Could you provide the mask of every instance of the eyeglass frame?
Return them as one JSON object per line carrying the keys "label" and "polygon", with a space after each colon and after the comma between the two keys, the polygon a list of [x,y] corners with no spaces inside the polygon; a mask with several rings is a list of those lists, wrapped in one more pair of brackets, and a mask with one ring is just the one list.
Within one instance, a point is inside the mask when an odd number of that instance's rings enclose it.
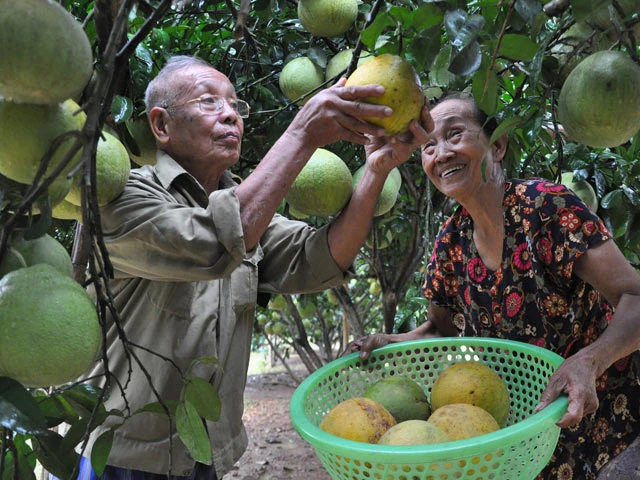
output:
{"label": "eyeglass frame", "polygon": [[[248,118],[250,113],[250,106],[246,101],[238,99],[231,99],[218,95],[212,95],[206,94],[183,103],[162,107],[165,109],[175,108],[185,106],[194,103],[198,103],[198,106],[201,112],[205,114],[213,114],[223,111],[225,101],[241,118]],[[212,104],[215,108],[215,110],[207,110],[202,108],[202,103],[205,98],[210,98],[214,99],[214,103]],[[239,110],[240,105],[244,105],[246,109],[246,113],[242,114]]]}

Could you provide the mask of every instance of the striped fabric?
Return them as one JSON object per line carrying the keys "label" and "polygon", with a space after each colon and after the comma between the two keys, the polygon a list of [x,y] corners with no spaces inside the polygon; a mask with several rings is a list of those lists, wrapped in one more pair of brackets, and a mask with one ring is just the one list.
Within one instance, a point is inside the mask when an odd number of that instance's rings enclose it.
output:
{"label": "striped fabric", "polygon": [[[101,476],[97,476],[91,467],[90,461],[87,458],[81,457],[77,480],[219,480],[216,474],[214,466],[210,466],[199,463],[197,463],[191,475],[187,476],[173,476],[169,477],[165,474],[158,474],[109,466],[106,467],[104,472]],[[50,474],[48,480],[59,480],[58,478]]]}

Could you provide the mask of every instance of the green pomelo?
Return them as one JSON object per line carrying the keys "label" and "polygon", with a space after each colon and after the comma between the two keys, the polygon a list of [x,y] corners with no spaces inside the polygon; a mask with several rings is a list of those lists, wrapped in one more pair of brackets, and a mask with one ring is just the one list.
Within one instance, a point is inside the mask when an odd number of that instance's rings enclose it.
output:
{"label": "green pomelo", "polygon": [[[58,137],[68,132],[79,131],[83,128],[86,116],[77,103],[69,99],[62,103],[50,106],[44,106],[0,101],[0,173],[13,180],[28,185],[32,183],[40,166],[40,162]],[[49,187],[49,195],[53,205],[62,200],[70,190],[73,180],[67,176],[80,160],[82,148],[78,151]],[[45,176],[50,175],[65,158],[76,142],[76,137],[70,136],[62,141],[48,163]]]}
{"label": "green pomelo", "polygon": [[341,158],[328,150],[319,148],[313,154],[292,185],[287,196],[287,201],[295,210],[308,215],[327,217],[335,215],[343,209],[350,199],[352,192],[352,176],[350,170]]}
{"label": "green pomelo", "polygon": [[52,217],[55,218],[65,220],[75,220],[82,223],[82,209],[78,206],[71,203],[65,200],[63,200],[53,207],[52,212]]}
{"label": "green pomelo", "polygon": [[[339,75],[344,75],[352,60],[354,50],[349,48],[341,51],[334,55],[327,63],[325,71],[325,80],[330,80]],[[359,58],[357,62],[357,67],[375,58],[372,53],[362,50],[359,55]]]}
{"label": "green pomelo", "polygon": [[393,416],[398,423],[408,420],[426,420],[429,416],[431,411],[427,396],[423,389],[414,381],[406,376],[398,375],[382,377],[366,389],[362,397],[369,398],[378,402],[384,406]]}
{"label": "green pomelo", "polygon": [[378,444],[387,445],[419,445],[440,443],[450,441],[448,435],[438,426],[425,420],[408,420],[398,423],[385,432],[385,434],[379,439]]}
{"label": "green pomelo", "polygon": [[299,19],[304,28],[310,33],[317,36],[326,37],[330,37],[342,35],[351,28],[357,18],[358,10],[358,4],[356,0],[299,0],[297,10]]}
{"label": "green pomelo", "polygon": [[583,179],[575,180],[574,177],[573,172],[564,172],[561,177],[561,183],[570,189],[594,211],[597,211],[599,205],[599,201],[596,192],[589,182]]}
{"label": "green pomelo", "polygon": [[10,377],[29,387],[45,387],[58,385],[72,381],[89,369],[98,355],[101,343],[101,330],[95,306],[89,295],[81,285],[49,265],[39,264],[17,270],[6,275],[0,281],[0,375]]}
{"label": "green pomelo", "polygon": [[[374,212],[374,216],[380,216],[388,212],[396,203],[401,184],[401,175],[397,167],[392,169],[385,181]],[[355,189],[362,176],[366,166],[363,165],[356,170],[353,175],[353,189]]]}
{"label": "green pomelo", "polygon": [[[284,65],[279,78],[279,86],[284,96],[292,101],[296,100],[296,105],[302,106],[315,94],[309,93],[321,86],[324,81],[324,75],[321,68],[309,58],[304,56],[292,59]],[[297,99],[308,94],[310,95],[300,100]]]}
{"label": "green pomelo", "polygon": [[[127,151],[123,144],[114,136],[104,131],[102,133],[104,139],[100,138],[97,145],[96,156],[96,188],[97,202],[99,206],[105,205],[120,195],[124,188],[128,179],[131,165],[129,156]],[[65,200],[74,205],[81,206],[82,194],[82,189],[80,183],[81,177],[79,173],[75,178],[72,186]]]}
{"label": "green pomelo", "polygon": [[47,264],[55,268],[60,272],[70,277],[73,277],[73,265],[69,254],[63,245],[56,238],[46,234],[34,239],[28,240],[22,239],[15,241],[12,245],[22,256],[27,266],[33,266],[39,264]]}
{"label": "green pomelo", "polygon": [[52,1],[36,0],[3,0],[0,5],[2,12],[0,17],[0,98],[13,101],[34,104],[53,105],[70,98],[78,98],[89,81],[93,68],[93,57],[90,43],[80,23],[58,3]]}
{"label": "green pomelo", "polygon": [[441,372],[431,388],[431,408],[435,411],[444,406],[451,404],[467,404],[479,407],[491,414],[500,427],[505,426],[510,409],[510,397],[508,389],[501,377],[490,367],[478,361],[463,361],[450,366]]}
{"label": "green pomelo", "polygon": [[140,166],[147,165],[152,165],[156,163],[156,154],[157,150],[155,137],[152,132],[146,117],[140,117],[131,121],[127,124],[132,137],[136,144],[135,147],[135,153],[132,147],[127,149],[133,162]]}
{"label": "green pomelo", "polygon": [[382,54],[358,67],[347,79],[346,85],[356,85],[379,84],[385,88],[385,93],[380,96],[367,98],[363,100],[368,103],[384,105],[393,108],[393,115],[389,117],[370,117],[365,120],[383,127],[388,135],[396,135],[406,132],[412,119],[419,120],[425,101],[425,97],[417,73],[411,64],[398,55],[388,54]]}
{"label": "green pomelo", "polygon": [[287,306],[286,301],[282,295],[279,294],[274,296],[269,300],[268,305],[269,309],[276,310],[282,310],[286,308]]}
{"label": "green pomelo", "polygon": [[558,117],[570,138],[579,143],[598,148],[618,146],[628,141],[640,128],[640,67],[626,54],[616,51],[600,51],[589,56],[577,65],[568,77],[561,89],[558,102]]}
{"label": "green pomelo", "polygon": [[615,26],[611,19],[611,15],[610,8],[612,8],[616,20],[623,29],[626,27],[625,23],[628,22],[633,25],[630,30],[637,40],[640,35],[640,23],[633,23],[633,14],[640,12],[640,0],[617,0],[618,4],[624,13],[622,16],[619,11],[613,7],[613,2],[610,0],[580,0],[571,3],[574,16],[579,20],[588,22],[598,29],[605,32],[610,40],[614,41],[618,40],[618,34]]}
{"label": "green pomelo", "polygon": [[9,273],[13,271],[27,266],[25,261],[20,252],[11,246],[9,246],[6,250],[0,262],[0,278]]}

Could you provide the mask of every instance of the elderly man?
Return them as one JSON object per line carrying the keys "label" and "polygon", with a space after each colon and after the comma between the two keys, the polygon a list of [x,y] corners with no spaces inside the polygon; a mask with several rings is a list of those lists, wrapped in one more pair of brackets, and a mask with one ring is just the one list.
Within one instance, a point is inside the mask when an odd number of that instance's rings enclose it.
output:
{"label": "elderly man", "polygon": [[[366,122],[362,118],[391,116],[391,108],[358,101],[384,92],[380,85],[344,87],[344,80],[311,98],[247,179],[239,183],[228,170],[239,160],[244,124],[250,106],[238,98],[227,76],[195,57],[173,57],[149,85],[146,94],[147,115],[158,146],[157,164],[133,170],[123,194],[101,210],[104,239],[116,272],[111,287],[120,322],[109,319],[108,344],[109,369],[116,379],[111,380],[107,408],[122,410],[129,418],[111,417],[91,436],[87,457],[97,436],[118,425],[104,478],[125,474],[137,478],[193,478],[220,479],[242,455],[248,443],[242,420],[244,393],[258,293],[298,293],[322,290],[343,283],[351,273],[350,268],[369,230],[372,215],[388,172],[408,158],[426,136],[426,131],[414,120],[406,136],[386,137],[382,128]],[[299,172],[316,149],[342,139],[366,146],[366,170],[346,207],[331,223],[319,229],[275,214],[277,209]],[[205,421],[213,456],[213,466],[194,461],[167,418],[147,413],[130,414],[154,401],[178,401],[185,372],[211,383],[221,398],[221,415],[219,421]],[[80,479],[96,478],[86,457],[81,462]],[[90,376],[102,376],[105,367],[99,362]],[[116,323],[120,325],[129,343],[125,345]],[[215,356],[218,363],[197,361]]]}

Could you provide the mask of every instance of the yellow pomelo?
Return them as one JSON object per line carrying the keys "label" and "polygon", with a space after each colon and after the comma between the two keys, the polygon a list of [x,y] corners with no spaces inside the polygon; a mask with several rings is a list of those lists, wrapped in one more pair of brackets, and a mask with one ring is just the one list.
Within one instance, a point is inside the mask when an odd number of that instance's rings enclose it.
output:
{"label": "yellow pomelo", "polygon": [[25,261],[20,252],[11,246],[8,246],[3,256],[0,260],[0,278],[9,273],[20,268],[23,268],[27,266]]}
{"label": "yellow pomelo", "polygon": [[350,170],[341,158],[328,150],[319,148],[313,154],[292,185],[287,196],[287,202],[297,211],[309,215],[327,217],[335,215],[341,211],[348,202],[352,193],[352,176]]}
{"label": "yellow pomelo", "polygon": [[283,94],[287,98],[292,101],[296,100],[304,95],[311,94],[300,100],[296,101],[296,105],[303,106],[314,94],[309,93],[321,86],[324,81],[324,75],[321,68],[313,61],[308,57],[303,56],[294,58],[285,64],[280,74],[279,81],[279,86]]}
{"label": "yellow pomelo", "polygon": [[[399,170],[396,168],[392,169],[385,181],[384,185],[375,208],[374,215],[376,217],[387,213],[395,205],[401,185],[401,176]],[[355,189],[362,176],[366,166],[363,165],[356,170],[353,175],[353,189]]]}
{"label": "yellow pomelo", "polygon": [[594,211],[597,211],[599,205],[599,201],[595,191],[589,182],[583,179],[578,180],[574,179],[573,172],[563,172],[561,178],[561,183],[570,189]]}
{"label": "yellow pomelo", "polygon": [[297,9],[300,22],[307,31],[316,36],[329,37],[337,36],[341,35],[351,28],[357,18],[358,10],[358,5],[357,0],[299,0]]}
{"label": "yellow pomelo", "polygon": [[155,137],[152,132],[146,117],[139,117],[127,123],[130,132],[136,144],[136,151],[134,152],[133,148],[127,148],[133,162],[140,166],[149,164],[152,165],[156,163],[156,152],[157,150]]}
{"label": "yellow pomelo", "polygon": [[500,376],[490,367],[478,361],[464,361],[452,365],[441,372],[431,388],[431,406],[434,411],[445,405],[464,403],[479,407],[490,413],[501,427],[505,425],[510,409],[510,398],[508,388]]}
{"label": "yellow pomelo", "polygon": [[365,98],[365,102],[390,106],[393,110],[393,115],[389,117],[373,117],[365,119],[374,124],[384,127],[388,135],[394,135],[406,132],[412,119],[419,120],[421,111],[425,102],[425,97],[417,73],[411,64],[398,55],[388,54],[382,54],[358,67],[347,79],[346,85],[356,85],[379,84],[385,88],[385,93],[381,96]]}
{"label": "yellow pomelo", "polygon": [[[105,205],[120,195],[126,184],[130,172],[131,162],[127,151],[123,144],[114,136],[104,130],[102,134],[104,138],[100,138],[97,145],[96,156],[96,192],[98,205],[102,206]],[[74,178],[73,184],[65,200],[74,205],[81,206],[82,195],[82,191],[80,183],[82,173]]]}
{"label": "yellow pomelo", "polygon": [[73,278],[73,265],[69,254],[63,245],[56,239],[50,235],[45,234],[37,238],[28,240],[22,239],[14,241],[12,245],[22,256],[27,266],[32,266],[38,264],[47,264],[55,268],[62,273]]}
{"label": "yellow pomelo", "polygon": [[29,387],[43,387],[62,384],[72,381],[89,369],[96,358],[101,344],[101,331],[95,306],[89,295],[82,286],[50,265],[40,264],[12,271],[0,280],[0,375],[10,377]]}
{"label": "yellow pomelo", "polygon": [[[325,80],[330,80],[339,75],[344,75],[352,60],[354,49],[349,48],[339,52],[329,59],[326,66],[325,73]],[[373,59],[374,55],[361,49],[357,63],[357,67]]]}
{"label": "yellow pomelo", "polygon": [[[25,184],[32,184],[41,161],[52,145],[55,139],[68,132],[82,130],[87,116],[73,100],[69,99],[62,103],[50,106],[42,105],[21,104],[0,100],[0,173],[13,180]],[[61,173],[48,188],[53,206],[65,197],[71,187],[73,179],[67,176],[80,160],[82,149],[79,149]],[[45,176],[50,175],[65,158],[77,139],[71,136],[64,139],[49,161]]]}
{"label": "yellow pomelo", "polygon": [[463,403],[452,403],[435,409],[427,421],[439,427],[452,441],[466,439],[490,433],[500,429],[499,425],[491,414],[480,407],[474,405]]}
{"label": "yellow pomelo", "polygon": [[91,77],[93,57],[90,43],[80,23],[57,2],[41,0],[3,0],[0,4],[0,74],[0,98],[17,102],[52,105],[70,98],[78,98]]}
{"label": "yellow pomelo", "polygon": [[566,80],[561,89],[558,102],[558,117],[570,138],[579,143],[593,147],[614,147],[625,143],[640,130],[640,67],[627,55],[618,51],[601,51],[588,56],[575,67]]}
{"label": "yellow pomelo", "polygon": [[[426,420],[429,416],[431,412],[427,396],[421,386],[407,376],[399,375],[394,375],[381,378],[368,387],[362,396],[375,400],[387,409],[398,423],[408,420]],[[376,285],[374,280],[371,285]]]}
{"label": "yellow pomelo", "polygon": [[65,220],[75,220],[82,223],[82,211],[81,207],[73,204],[65,200],[63,200],[53,207],[52,212],[52,217],[55,218]]}
{"label": "yellow pomelo", "polygon": [[451,441],[448,435],[438,426],[425,420],[407,420],[399,423],[387,430],[383,436],[379,439],[378,444],[387,445],[415,445],[432,444]]}
{"label": "yellow pomelo", "polygon": [[325,432],[350,440],[361,442],[376,443],[388,429],[397,424],[393,416],[379,403],[369,398],[355,397],[341,402],[331,409],[321,422],[320,427]]}

